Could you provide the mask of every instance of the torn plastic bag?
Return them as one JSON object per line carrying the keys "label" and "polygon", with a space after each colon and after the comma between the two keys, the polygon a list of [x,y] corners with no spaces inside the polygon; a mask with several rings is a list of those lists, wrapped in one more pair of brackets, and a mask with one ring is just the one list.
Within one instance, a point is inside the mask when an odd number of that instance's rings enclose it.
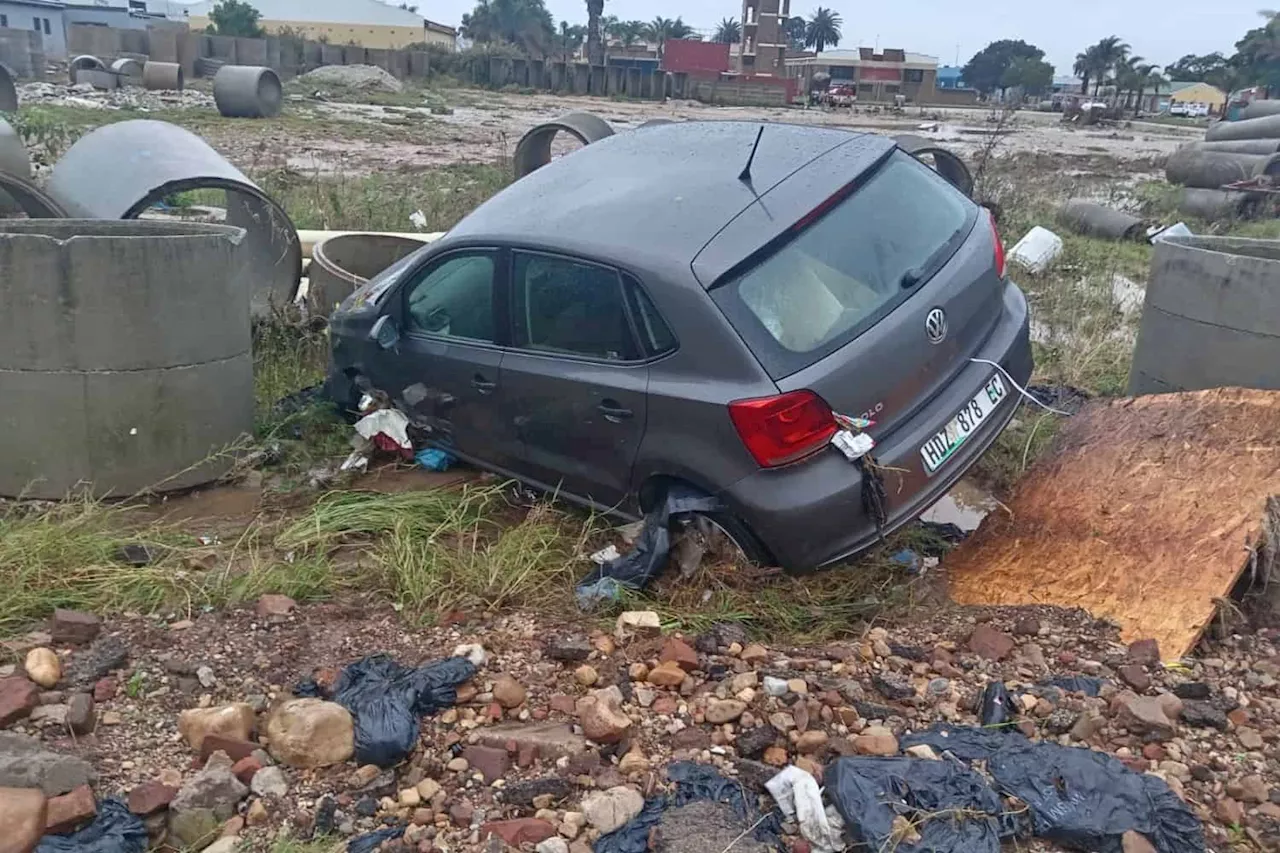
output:
{"label": "torn plastic bag", "polygon": [[118,799],[107,799],[99,802],[97,815],[91,823],[78,831],[63,835],[46,835],[36,848],[36,853],[144,853],[148,846],[148,833],[142,821],[128,810],[127,806]]}
{"label": "torn plastic bag", "polygon": [[1057,677],[1041,682],[1041,686],[1056,687],[1069,693],[1078,692],[1090,697],[1098,697],[1102,687],[1106,682],[1099,678],[1079,675]]}
{"label": "torn plastic bag", "polygon": [[393,825],[361,835],[348,842],[346,849],[347,853],[372,853],[380,848],[383,843],[388,840],[399,838],[404,835],[405,827],[401,825]]}
{"label": "torn plastic bag", "polygon": [[586,611],[601,603],[619,600],[625,590],[636,591],[644,589],[664,568],[671,548],[671,522],[688,513],[716,511],[721,507],[719,500],[676,482],[670,486],[663,500],[646,514],[641,534],[630,551],[593,569],[578,584],[575,593],[579,607]]}
{"label": "torn plastic bag", "polygon": [[767,782],[765,786],[787,819],[798,823],[803,837],[810,842],[815,853],[837,853],[847,848],[843,838],[844,822],[837,810],[824,804],[821,790],[816,779],[808,772],[793,765],[785,768]]}
{"label": "torn plastic bag", "polygon": [[[1006,812],[999,796],[979,774],[957,763],[902,757],[842,757],[829,766],[824,774],[826,789],[846,823],[846,833],[856,849],[928,851],[932,853],[999,853],[1001,841],[1019,835],[1016,815]],[[922,838],[910,845],[895,833],[894,820],[901,815]]]}
{"label": "torn plastic bag", "polygon": [[359,764],[374,764],[380,767],[390,767],[402,761],[413,749],[419,736],[420,718],[456,704],[457,687],[475,675],[477,667],[464,657],[453,657],[427,663],[417,668],[407,668],[386,655],[374,655],[359,660],[346,667],[335,684],[333,700],[350,711],[355,721],[355,754]]}
{"label": "torn plastic bag", "polygon": [[1002,726],[1011,722],[1013,715],[1010,696],[1003,682],[995,681],[988,684],[981,697],[980,718],[982,726],[987,727]]}
{"label": "torn plastic bag", "polygon": [[988,729],[965,726],[956,726],[940,723],[923,732],[904,735],[899,741],[903,750],[921,744],[931,746],[938,755],[948,752],[964,762],[988,759],[994,752],[1011,744],[1016,745],[1031,744],[1029,740],[1018,731],[1006,728]]}

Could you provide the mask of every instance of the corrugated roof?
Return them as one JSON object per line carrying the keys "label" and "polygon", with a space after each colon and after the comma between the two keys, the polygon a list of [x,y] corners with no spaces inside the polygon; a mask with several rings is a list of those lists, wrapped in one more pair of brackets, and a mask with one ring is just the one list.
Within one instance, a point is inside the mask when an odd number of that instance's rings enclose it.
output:
{"label": "corrugated roof", "polygon": [[[252,4],[265,20],[305,23],[331,23],[413,27],[420,28],[424,26],[424,16],[375,0],[252,0]],[[217,0],[202,0],[189,6],[189,15],[207,16]]]}

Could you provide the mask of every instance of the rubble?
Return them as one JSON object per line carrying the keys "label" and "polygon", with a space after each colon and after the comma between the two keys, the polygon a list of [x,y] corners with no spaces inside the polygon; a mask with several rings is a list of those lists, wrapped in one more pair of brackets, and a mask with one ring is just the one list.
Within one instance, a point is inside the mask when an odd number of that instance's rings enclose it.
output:
{"label": "rubble", "polygon": [[18,86],[19,100],[23,105],[38,104],[112,110],[126,109],[147,112],[160,110],[216,108],[212,94],[189,88],[180,91],[148,91],[138,88],[120,88],[108,91],[99,90],[88,84],[62,84],[46,82],[30,82]]}
{"label": "rubble", "polygon": [[303,75],[299,79],[306,84],[322,87],[330,86],[366,92],[398,93],[403,91],[403,84],[382,68],[367,65],[321,66]]}

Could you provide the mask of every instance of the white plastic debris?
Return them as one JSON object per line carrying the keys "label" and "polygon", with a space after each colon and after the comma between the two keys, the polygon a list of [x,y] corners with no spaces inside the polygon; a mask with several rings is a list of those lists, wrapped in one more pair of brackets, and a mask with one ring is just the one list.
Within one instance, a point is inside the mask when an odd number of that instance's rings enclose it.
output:
{"label": "white plastic debris", "polygon": [[402,413],[394,409],[380,409],[363,417],[356,423],[355,428],[359,435],[370,440],[380,434],[388,437],[403,449],[412,450],[412,444],[407,434],[408,418]]}
{"label": "white plastic debris", "polygon": [[483,667],[487,659],[487,653],[481,644],[475,643],[458,645],[453,651],[453,657],[466,657],[472,664],[478,668]]}
{"label": "white plastic debris", "polygon": [[763,688],[768,695],[776,698],[780,698],[786,695],[789,691],[787,680],[771,676],[763,676]]}
{"label": "white plastic debris", "polygon": [[590,555],[590,560],[598,565],[602,565],[607,562],[620,558],[620,553],[616,545],[611,544],[608,546]]}
{"label": "white plastic debris", "polygon": [[1179,222],[1171,226],[1157,231],[1149,237],[1150,241],[1154,243],[1161,240],[1165,240],[1173,237],[1194,236],[1190,228],[1183,222]]}
{"label": "white plastic debris", "polygon": [[1062,239],[1051,231],[1040,226],[1035,226],[1015,245],[1008,255],[1009,260],[1018,264],[1030,272],[1037,274],[1044,272],[1062,252],[1064,247]]}
{"label": "white plastic debris", "polygon": [[875,442],[870,435],[863,433],[853,433],[846,430],[840,430],[832,437],[832,444],[838,448],[850,462],[855,462],[875,448]]}
{"label": "white plastic debris", "polygon": [[418,230],[425,230],[427,224],[427,220],[424,214],[421,210],[415,210],[409,217],[411,224]]}
{"label": "white plastic debris", "polygon": [[357,449],[352,452],[342,464],[339,469],[340,472],[351,472],[362,473],[366,471],[370,460],[367,451],[362,449]]}
{"label": "white plastic debris", "polygon": [[795,766],[788,766],[764,784],[786,818],[798,822],[802,836],[812,844],[813,853],[834,853],[847,849],[843,839],[844,821],[834,807],[824,808],[821,791],[815,778],[809,773]]}

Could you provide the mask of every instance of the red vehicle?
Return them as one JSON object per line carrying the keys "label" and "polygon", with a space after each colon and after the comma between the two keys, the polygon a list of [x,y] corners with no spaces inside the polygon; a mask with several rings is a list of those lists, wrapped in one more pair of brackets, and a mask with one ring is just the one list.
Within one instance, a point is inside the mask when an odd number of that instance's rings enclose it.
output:
{"label": "red vehicle", "polygon": [[828,106],[851,106],[856,103],[857,98],[856,93],[856,86],[853,84],[835,84],[830,87],[826,93],[824,101]]}

